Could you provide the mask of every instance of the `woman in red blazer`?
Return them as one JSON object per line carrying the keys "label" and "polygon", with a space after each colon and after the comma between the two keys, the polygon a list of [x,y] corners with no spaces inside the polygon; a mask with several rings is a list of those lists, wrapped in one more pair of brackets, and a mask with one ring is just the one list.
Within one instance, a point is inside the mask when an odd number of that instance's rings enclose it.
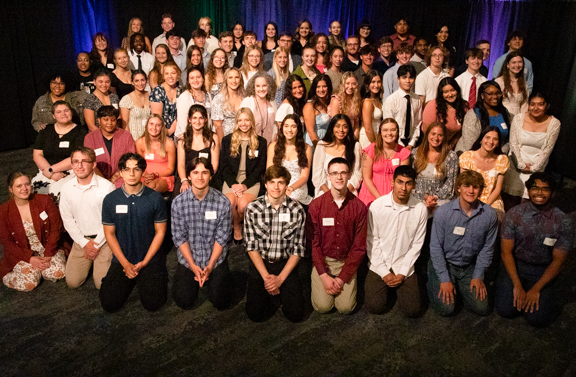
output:
{"label": "woman in red blazer", "polygon": [[4,249],[4,255],[0,262],[0,276],[7,287],[22,291],[32,291],[40,282],[42,277],[55,282],[65,276],[66,257],[64,251],[59,247],[62,227],[62,221],[57,207],[48,195],[34,194],[31,188],[30,178],[23,172],[13,172],[8,178],[8,183],[11,199],[0,206],[0,242]]}

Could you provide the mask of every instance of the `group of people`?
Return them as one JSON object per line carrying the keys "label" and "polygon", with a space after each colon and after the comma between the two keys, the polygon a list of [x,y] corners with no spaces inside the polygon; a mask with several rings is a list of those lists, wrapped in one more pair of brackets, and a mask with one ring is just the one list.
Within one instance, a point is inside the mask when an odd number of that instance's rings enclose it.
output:
{"label": "group of people", "polygon": [[523,35],[513,31],[505,41],[511,50],[498,59],[492,71],[496,80],[489,80],[483,63],[490,55],[490,43],[481,40],[465,53],[462,67],[455,49],[448,43],[448,25],[442,25],[433,39],[412,37],[407,19],[398,20],[394,35],[375,40],[369,22],[361,22],[355,35],[342,39],[338,20],[331,23],[328,34],[313,32],[310,20],[300,21],[295,38],[269,21],[262,41],[239,24],[215,38],[210,19],[203,16],[187,45],[168,13],[162,16],[163,33],[150,43],[138,18],[132,19],[122,48],[113,51],[105,33],[96,33],[91,53],[79,53],[74,78],[57,73],[51,76],[50,91],[38,99],[33,111],[33,126],[39,131],[33,154],[39,173],[32,179],[18,171],[8,178],[12,199],[3,205],[1,240],[6,250],[0,272],[7,287],[31,291],[41,279],[56,280],[64,277],[71,288],[84,283],[91,265],[103,308],[111,312],[119,310],[136,284],[144,308],[156,311],[167,299],[166,254],[159,251],[170,235],[179,255],[172,295],[178,307],[192,309],[200,287],[208,286],[209,299],[218,310],[229,307],[232,291],[227,256],[230,249],[245,249],[251,259],[245,308],[250,319],[261,322],[275,309],[278,296],[285,316],[295,322],[303,317],[305,304],[298,272],[299,259],[312,257],[311,300],[316,311],[351,313],[356,308],[357,272],[367,255],[369,270],[365,280],[366,309],[375,314],[387,310],[389,290],[396,291],[401,312],[410,317],[421,315],[424,306],[419,287],[426,282],[430,304],[440,315],[454,314],[455,294],[462,297],[465,306],[481,316],[489,312],[485,273],[493,263],[494,250],[501,250],[502,264],[495,291],[497,311],[507,318],[523,312],[533,326],[548,326],[559,314],[552,288],[572,243],[570,220],[550,202],[557,182],[544,171],[558,135],[561,123],[548,113],[549,103],[545,94],[532,90],[533,74],[530,62],[522,55]]}

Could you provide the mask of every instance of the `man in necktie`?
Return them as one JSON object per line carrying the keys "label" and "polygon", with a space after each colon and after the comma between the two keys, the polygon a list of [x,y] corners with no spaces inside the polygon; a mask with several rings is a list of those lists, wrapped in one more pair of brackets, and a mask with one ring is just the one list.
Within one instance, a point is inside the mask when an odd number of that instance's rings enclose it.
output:
{"label": "man in necktie", "polygon": [[478,89],[481,84],[488,79],[479,73],[480,68],[482,67],[484,54],[481,49],[475,47],[466,51],[465,59],[468,69],[455,79],[458,84],[461,88],[462,98],[469,102],[469,108],[473,108],[477,101]]}

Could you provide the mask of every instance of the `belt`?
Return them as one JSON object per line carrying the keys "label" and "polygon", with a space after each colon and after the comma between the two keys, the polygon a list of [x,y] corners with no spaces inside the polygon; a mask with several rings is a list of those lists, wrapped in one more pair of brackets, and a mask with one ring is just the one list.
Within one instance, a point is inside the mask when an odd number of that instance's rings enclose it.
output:
{"label": "belt", "polygon": [[84,236],[86,239],[94,239],[98,236],[96,235],[88,235]]}
{"label": "belt", "polygon": [[263,261],[266,263],[271,264],[275,264],[286,263],[288,259],[269,259],[263,258]]}

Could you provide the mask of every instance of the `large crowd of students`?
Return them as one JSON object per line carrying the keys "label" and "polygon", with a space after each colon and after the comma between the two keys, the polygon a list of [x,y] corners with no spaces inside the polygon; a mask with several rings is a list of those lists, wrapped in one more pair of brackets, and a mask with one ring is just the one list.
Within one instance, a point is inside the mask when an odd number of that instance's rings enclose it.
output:
{"label": "large crowd of students", "polygon": [[[168,13],[162,16],[162,34],[150,41],[139,18],[133,18],[118,50],[104,32],[94,34],[92,51],[77,54],[77,71],[50,75],[50,89],[34,104],[32,123],[38,134],[32,155],[39,171],[33,178],[16,171],[7,178],[11,199],[0,207],[0,241],[4,248],[0,275],[5,286],[22,291],[34,290],[42,278],[53,281],[65,278],[71,289],[84,284],[91,267],[103,309],[109,312],[119,311],[136,285],[144,308],[157,311],[168,300],[166,254],[158,251],[170,237],[177,249],[178,263],[173,279],[173,299],[180,308],[193,309],[200,288],[207,285],[209,300],[219,311],[229,307],[233,289],[227,257],[230,250],[245,250],[250,258],[245,311],[252,321],[265,321],[280,300],[285,317],[300,322],[308,298],[317,312],[352,313],[356,306],[358,268],[367,260],[369,268],[365,281],[365,309],[372,313],[386,312],[390,290],[396,291],[400,311],[408,317],[421,316],[425,306],[419,285],[426,284],[430,307],[443,316],[453,315],[457,297],[475,314],[488,315],[493,295],[497,312],[506,318],[523,314],[532,326],[550,325],[560,313],[553,286],[573,243],[570,218],[550,203],[558,183],[544,171],[560,130],[560,122],[547,112],[549,105],[546,95],[534,89],[532,65],[522,54],[523,34],[515,31],[506,36],[509,50],[495,62],[491,81],[484,63],[490,55],[490,42],[482,40],[462,54],[450,44],[448,25],[441,25],[432,38],[411,36],[406,18],[398,20],[394,35],[375,38],[369,21],[361,21],[355,34],[344,40],[338,20],[325,32],[314,32],[310,20],[301,20],[295,33],[279,32],[275,22],[267,22],[262,40],[239,24],[215,38],[210,18],[202,17],[187,44]],[[311,297],[305,298],[298,272],[300,258],[312,258]],[[484,281],[490,267],[499,272],[493,292]]]}

